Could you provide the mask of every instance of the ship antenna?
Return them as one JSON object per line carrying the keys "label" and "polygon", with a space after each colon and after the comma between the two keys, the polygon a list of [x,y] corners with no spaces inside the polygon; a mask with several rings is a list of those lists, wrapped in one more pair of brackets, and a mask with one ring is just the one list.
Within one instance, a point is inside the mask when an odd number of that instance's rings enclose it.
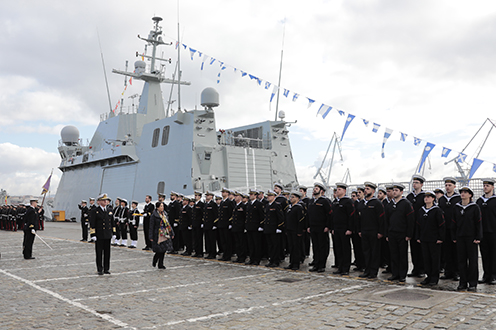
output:
{"label": "ship antenna", "polygon": [[177,41],[178,39],[178,46],[177,48],[178,52],[177,69],[178,77],[177,75],[178,81],[178,111],[182,110],[181,109],[181,102],[180,85],[181,77],[180,58],[180,50],[181,46],[180,39],[180,35],[179,16],[179,0],[177,2],[177,19],[178,23],[177,24],[178,27],[177,31],[178,35]]}
{"label": "ship antenna", "polygon": [[283,35],[282,42],[281,55],[280,66],[278,84],[278,88],[277,93],[276,104],[275,121],[277,121],[278,115],[279,98],[281,82],[281,78],[283,59],[283,53],[284,45],[285,31],[286,17],[283,22],[284,23],[283,28]]}
{"label": "ship antenna", "polygon": [[109,108],[111,113],[113,112],[112,107],[109,89],[108,83],[105,66],[103,53],[102,49],[99,35],[98,28],[97,29],[97,33],[99,46],[101,54],[102,63],[105,80],[108,98],[109,104]]}

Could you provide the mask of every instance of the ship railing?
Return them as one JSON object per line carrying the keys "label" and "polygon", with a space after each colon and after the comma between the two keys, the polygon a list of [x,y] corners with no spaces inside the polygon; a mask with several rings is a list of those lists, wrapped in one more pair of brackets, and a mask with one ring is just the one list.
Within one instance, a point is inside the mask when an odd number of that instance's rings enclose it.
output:
{"label": "ship railing", "polygon": [[261,139],[257,138],[249,138],[241,136],[236,136],[229,132],[221,132],[218,136],[218,141],[220,145],[224,145],[242,147],[248,147],[256,149],[272,149],[272,144],[270,139],[264,136],[265,137]]}
{"label": "ship railing", "polygon": [[136,105],[132,105],[130,106],[124,106],[115,111],[115,113],[111,116],[110,117],[110,112],[108,112],[100,114],[100,122],[106,121],[107,120],[111,117],[121,115],[130,114],[134,114],[138,113],[138,108]]}
{"label": "ship railing", "polygon": [[87,139],[85,140],[80,138],[79,140],[78,138],[78,142],[74,142],[71,144],[64,143],[61,138],[58,141],[58,145],[59,147],[64,146],[84,147],[90,146],[89,145],[89,140]]}

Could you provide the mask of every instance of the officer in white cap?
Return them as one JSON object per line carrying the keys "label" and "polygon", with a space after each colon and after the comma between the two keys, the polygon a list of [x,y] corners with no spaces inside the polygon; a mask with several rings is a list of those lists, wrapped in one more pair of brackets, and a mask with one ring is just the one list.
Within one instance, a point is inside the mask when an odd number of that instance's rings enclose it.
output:
{"label": "officer in white cap", "polygon": [[37,230],[39,225],[38,216],[36,213],[36,209],[38,201],[37,199],[30,199],[30,205],[26,207],[26,212],[24,216],[24,220],[23,229],[24,233],[23,248],[23,253],[24,259],[36,259],[32,255],[32,249]]}
{"label": "officer in white cap", "polygon": [[109,203],[110,199],[105,193],[97,197],[98,206],[90,211],[89,217],[90,225],[90,231],[91,239],[95,241],[96,263],[98,275],[110,274],[110,258],[111,254],[110,249],[110,242],[112,237],[116,231],[115,224],[112,218],[113,216],[113,209],[106,207]]}
{"label": "officer in white cap", "polygon": [[345,194],[348,187],[345,183],[336,183],[337,190],[336,193],[336,198],[333,202],[332,207],[332,214],[333,216],[331,232],[334,236],[335,242],[338,248],[339,258],[337,258],[339,261],[338,270],[334,272],[334,274],[345,275],[349,275],[351,263],[351,237],[353,230],[355,208],[352,199]]}
{"label": "officer in white cap", "polygon": [[85,241],[84,242],[88,241],[88,223],[89,209],[88,209],[86,200],[82,200],[80,204],[78,204],[78,207],[81,211],[81,216],[80,220],[82,232],[82,237],[81,241]]}
{"label": "officer in white cap", "polygon": [[[406,198],[410,201],[414,210],[414,216],[416,220],[419,214],[420,209],[425,205],[424,200],[424,192],[422,189],[425,179],[423,176],[417,174],[412,176],[412,182],[413,190],[408,194]],[[421,245],[415,240],[410,240],[410,249],[413,268],[412,272],[407,276],[412,277],[423,277],[425,272],[424,271],[424,264]],[[417,226],[417,223],[414,224]]]}
{"label": "officer in white cap", "polygon": [[483,179],[483,195],[477,199],[477,204],[481,210],[482,218],[483,236],[480,245],[480,249],[482,258],[483,272],[482,280],[478,281],[481,283],[496,284],[496,196],[494,192],[494,188],[495,180],[491,178]]}

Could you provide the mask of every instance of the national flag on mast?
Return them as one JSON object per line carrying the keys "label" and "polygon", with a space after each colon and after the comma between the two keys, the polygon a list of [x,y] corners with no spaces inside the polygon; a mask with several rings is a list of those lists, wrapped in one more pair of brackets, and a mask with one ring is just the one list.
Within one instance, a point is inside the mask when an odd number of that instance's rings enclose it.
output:
{"label": "national flag on mast", "polygon": [[43,186],[42,189],[43,189],[41,195],[45,194],[49,191],[50,185],[52,174],[50,174],[50,175],[46,182]]}

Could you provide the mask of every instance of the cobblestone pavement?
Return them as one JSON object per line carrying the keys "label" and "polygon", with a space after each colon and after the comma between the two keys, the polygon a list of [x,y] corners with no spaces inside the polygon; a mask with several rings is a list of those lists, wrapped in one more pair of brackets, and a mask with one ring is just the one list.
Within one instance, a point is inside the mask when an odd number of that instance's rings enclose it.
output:
{"label": "cobblestone pavement", "polygon": [[[35,260],[24,260],[21,254],[22,232],[0,232],[0,329],[236,329],[496,329],[496,307],[493,287],[480,285],[478,293],[454,292],[457,283],[447,280],[436,289],[421,288],[416,285],[421,279],[408,279],[405,285],[387,282],[383,273],[378,280],[364,280],[357,277],[359,273],[353,271],[349,277],[332,275],[331,269],[322,274],[309,273],[306,266],[300,271],[286,271],[281,268],[269,269],[263,266],[251,266],[172,255],[166,255],[166,270],[159,270],[151,266],[152,253],[138,249],[112,247],[111,275],[97,276],[94,260],[94,244],[79,242],[80,226],[74,223],[46,223],[45,232],[38,232],[54,250],[50,250],[36,237],[34,248]],[[143,245],[140,237],[139,248]]]}

